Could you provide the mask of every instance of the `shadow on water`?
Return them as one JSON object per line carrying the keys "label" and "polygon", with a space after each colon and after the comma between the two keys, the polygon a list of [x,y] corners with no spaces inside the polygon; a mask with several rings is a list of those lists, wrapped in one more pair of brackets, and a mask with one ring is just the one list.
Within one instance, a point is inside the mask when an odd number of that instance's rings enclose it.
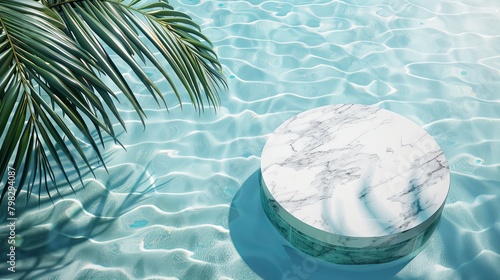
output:
{"label": "shadow on water", "polygon": [[267,218],[261,206],[260,200],[259,177],[260,170],[257,170],[245,181],[232,202],[229,215],[229,225],[231,237],[236,248],[244,261],[260,276],[265,279],[288,279],[292,280],[307,279],[350,279],[391,279],[409,263],[408,261],[396,264],[346,266],[336,265],[311,257],[292,247],[274,228]]}
{"label": "shadow on water", "polygon": [[[46,196],[41,197],[40,202],[35,194],[27,204],[25,194],[21,193],[16,200],[16,213],[18,217],[15,230],[16,240],[16,269],[15,274],[7,270],[9,266],[5,252],[9,246],[5,237],[9,235],[7,227],[3,227],[0,231],[0,246],[2,254],[0,258],[0,279],[41,279],[73,264],[78,260],[74,254],[70,254],[74,247],[97,239],[102,235],[108,235],[116,225],[117,220],[120,216],[136,207],[149,193],[154,191],[154,183],[151,179],[151,175],[146,172],[147,167],[142,170],[138,171],[135,180],[118,204],[112,200],[112,190],[122,188],[123,180],[109,180],[103,183],[105,187],[98,190],[89,185],[96,180],[86,181],[84,189],[75,178],[75,194],[68,192],[63,194],[63,198],[56,198],[52,201]],[[0,221],[2,225],[7,224],[6,215],[2,210]],[[127,177],[131,174],[110,174],[110,176],[120,176]],[[0,206],[4,209],[8,208],[4,200]],[[62,185],[64,191],[70,188]],[[61,279],[65,279],[63,275]]]}

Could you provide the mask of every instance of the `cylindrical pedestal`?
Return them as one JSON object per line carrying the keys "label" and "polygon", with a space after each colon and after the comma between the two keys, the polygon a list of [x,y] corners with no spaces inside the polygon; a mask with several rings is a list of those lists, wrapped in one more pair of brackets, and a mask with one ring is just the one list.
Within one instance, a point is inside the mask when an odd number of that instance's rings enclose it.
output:
{"label": "cylindrical pedestal", "polygon": [[300,114],[288,120],[276,129],[264,146],[261,162],[261,195],[264,211],[277,230],[295,247],[308,254],[324,260],[340,264],[368,264],[388,262],[407,256],[414,256],[420,251],[434,230],[439,220],[449,188],[450,177],[447,161],[439,146],[427,132],[411,121],[397,114],[373,106],[342,104],[317,108]]}

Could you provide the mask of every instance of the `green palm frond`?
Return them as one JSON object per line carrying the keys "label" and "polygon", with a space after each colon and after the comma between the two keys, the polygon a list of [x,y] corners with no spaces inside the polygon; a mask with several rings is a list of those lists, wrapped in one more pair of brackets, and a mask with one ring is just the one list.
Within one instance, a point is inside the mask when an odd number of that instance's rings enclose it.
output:
{"label": "green palm frond", "polygon": [[[81,142],[69,128],[69,124],[76,128],[85,142],[91,145],[99,160],[104,164],[104,160],[99,150],[99,144],[105,145],[101,134],[108,134],[117,142],[113,124],[114,119],[126,127],[115,105],[116,95],[98,76],[105,75],[110,79],[132,105],[143,123],[145,115],[130,86],[112,59],[113,54],[118,55],[130,68],[159,104],[167,106],[160,88],[150,79],[141,66],[147,63],[156,67],[170,85],[182,106],[181,94],[174,84],[176,78],[182,85],[195,108],[201,110],[207,105],[216,108],[220,102],[218,92],[226,88],[220,65],[210,43],[190,17],[173,9],[166,0],[150,1],[132,0],[128,1],[118,0],[2,0],[0,4],[0,140],[1,175],[5,178],[9,164],[13,161],[13,168],[18,169],[17,195],[26,186],[28,198],[37,182],[39,187],[43,186],[50,198],[54,191],[59,194],[55,171],[59,170],[71,187],[71,182],[68,170],[74,169],[82,181],[78,162],[82,159],[88,169],[92,171],[92,167],[85,153]],[[164,67],[157,57],[158,52],[170,67]],[[6,193],[7,187],[5,184],[0,197],[0,203]]]}

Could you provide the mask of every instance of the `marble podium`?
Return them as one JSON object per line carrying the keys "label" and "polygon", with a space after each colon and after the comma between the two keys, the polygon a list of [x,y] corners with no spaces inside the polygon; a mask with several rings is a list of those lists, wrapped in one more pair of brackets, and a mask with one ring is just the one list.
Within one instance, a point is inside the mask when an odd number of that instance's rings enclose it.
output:
{"label": "marble podium", "polygon": [[321,107],[304,112],[286,121],[275,130],[264,146],[261,159],[261,201],[266,215],[279,232],[295,247],[308,254],[327,261],[339,264],[372,264],[389,262],[405,257],[411,258],[419,252],[437,226],[449,190],[450,176],[447,161],[440,147],[426,131],[411,121],[397,114],[377,107],[354,104],[343,104]]}

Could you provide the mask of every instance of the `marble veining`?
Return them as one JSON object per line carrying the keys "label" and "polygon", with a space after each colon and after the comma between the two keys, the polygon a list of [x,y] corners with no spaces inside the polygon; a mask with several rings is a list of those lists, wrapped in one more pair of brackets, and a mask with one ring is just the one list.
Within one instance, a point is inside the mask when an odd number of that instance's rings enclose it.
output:
{"label": "marble veining", "polygon": [[[410,259],[421,251],[435,229],[439,220],[438,218],[433,219],[431,223],[421,229],[420,233],[409,238],[402,233],[385,240],[385,242],[377,242],[382,238],[357,238],[341,236],[336,236],[336,242],[332,242],[331,237],[327,241],[310,236],[310,232],[303,231],[287,222],[283,216],[279,205],[273,200],[268,198],[263,188],[261,188],[261,198],[263,209],[271,222],[282,236],[296,248],[312,256],[334,263],[351,265],[358,264],[375,264],[389,262],[404,259]],[[356,246],[352,246],[354,240]]]}
{"label": "marble veining", "polygon": [[[449,185],[449,168],[445,157],[439,146],[426,131],[408,119],[389,111],[373,106],[354,104],[342,104],[317,108],[300,114],[288,120],[278,127],[266,142],[262,154],[261,166],[263,187],[267,189],[268,194],[283,210],[284,217],[292,217],[297,220],[287,222],[294,224],[307,234],[308,230],[331,233],[337,243],[342,243],[342,238],[365,238],[363,242],[370,244],[369,238],[374,238],[372,242],[381,243],[376,237],[387,237],[384,242],[397,239],[396,234],[418,229],[419,225],[432,223],[436,213],[439,212],[447,196]],[[415,236],[420,232],[414,232],[409,238]]]}
{"label": "marble veining", "polygon": [[327,261],[343,264],[371,264],[387,262],[416,255],[428,240],[438,224],[449,188],[449,169],[445,156],[436,142],[425,130],[409,120],[392,112],[373,106],[341,104],[317,108],[300,114],[288,120],[276,129],[264,146],[261,162],[261,198],[263,209],[271,222],[282,236],[294,246],[304,252]]}

